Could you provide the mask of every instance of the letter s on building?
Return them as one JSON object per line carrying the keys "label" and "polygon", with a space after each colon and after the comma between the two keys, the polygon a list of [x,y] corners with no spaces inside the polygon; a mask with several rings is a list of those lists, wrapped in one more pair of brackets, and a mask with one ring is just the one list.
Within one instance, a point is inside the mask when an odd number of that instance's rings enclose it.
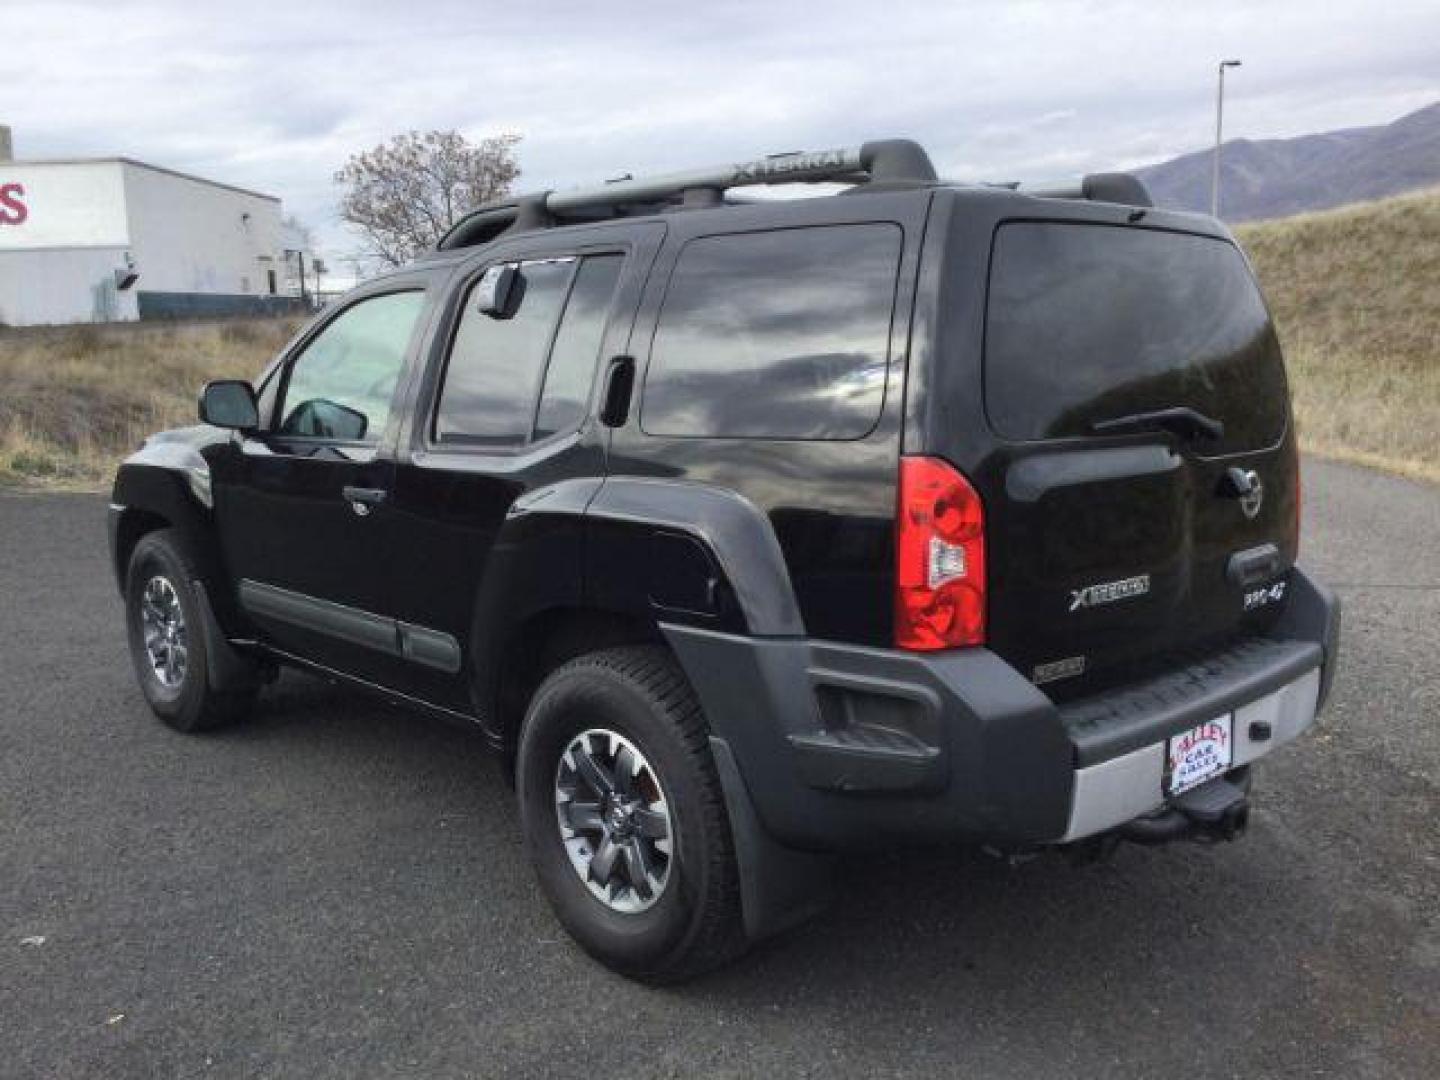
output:
{"label": "letter s on building", "polygon": [[17,225],[25,222],[28,217],[28,208],[21,198],[25,195],[24,186],[18,183],[7,183],[0,186],[0,224],[13,224]]}

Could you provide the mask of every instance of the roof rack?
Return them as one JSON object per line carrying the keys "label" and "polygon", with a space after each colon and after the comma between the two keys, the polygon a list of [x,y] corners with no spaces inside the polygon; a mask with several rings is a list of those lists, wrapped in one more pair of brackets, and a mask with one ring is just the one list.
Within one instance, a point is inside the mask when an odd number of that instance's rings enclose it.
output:
{"label": "roof rack", "polygon": [[[822,151],[780,153],[749,161],[642,178],[627,177],[586,188],[535,193],[486,204],[462,218],[439,241],[435,250],[445,251],[483,244],[500,236],[568,224],[655,213],[665,210],[713,207],[748,201],[729,194],[733,189],[756,185],[829,182],[851,183],[855,193],[930,186],[940,182],[928,155],[919,144],[907,138],[870,141],[856,147]],[[1036,197],[1101,201],[1142,208],[1154,206],[1147,188],[1137,177],[1126,173],[1098,173],[1067,181],[1040,184],[1004,183],[982,185],[1005,188]]]}
{"label": "roof rack", "polygon": [[746,186],[806,182],[838,182],[864,185],[863,191],[932,185],[939,181],[925,149],[907,138],[866,142],[858,147],[822,151],[773,154],[758,159],[651,177],[627,178],[600,185],[561,192],[549,191],[488,204],[463,217],[436,245],[440,251],[477,245],[504,234],[634,213],[651,213],[674,206],[702,207],[723,205],[728,190]]}

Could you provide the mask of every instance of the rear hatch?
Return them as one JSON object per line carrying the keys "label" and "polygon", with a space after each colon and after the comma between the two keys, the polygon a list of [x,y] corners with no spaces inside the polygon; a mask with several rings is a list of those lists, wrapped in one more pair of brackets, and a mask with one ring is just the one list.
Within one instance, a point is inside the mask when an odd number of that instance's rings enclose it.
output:
{"label": "rear hatch", "polygon": [[1071,219],[1062,221],[1008,221],[994,229],[985,306],[982,369],[984,414],[995,445],[980,479],[990,552],[989,635],[990,646],[1060,699],[1120,681],[1263,629],[1278,614],[1297,543],[1297,469],[1285,372],[1271,321],[1244,257],[1226,237],[1159,228]]}

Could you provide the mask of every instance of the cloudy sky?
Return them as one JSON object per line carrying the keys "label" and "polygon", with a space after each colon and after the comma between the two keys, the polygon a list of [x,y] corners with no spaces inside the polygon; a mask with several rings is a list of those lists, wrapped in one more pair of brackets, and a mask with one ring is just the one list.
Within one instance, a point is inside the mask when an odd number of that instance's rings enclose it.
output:
{"label": "cloudy sky", "polygon": [[969,179],[1037,179],[1147,163],[1203,146],[1213,137],[1214,64],[1222,55],[1244,59],[1228,82],[1226,136],[1264,138],[1383,122],[1440,99],[1440,4],[1432,0],[1274,0],[1268,3],[1156,0],[793,3],[453,2],[438,0],[47,2],[0,0],[0,121],[14,127],[17,157],[121,154],[274,193],[316,230],[333,259],[356,246],[336,218],[333,173],[349,155],[406,128],[457,128],[474,137],[504,131],[520,132],[523,188],[565,187],[626,172],[661,171],[783,150],[820,148],[907,134],[925,142],[944,175]]}

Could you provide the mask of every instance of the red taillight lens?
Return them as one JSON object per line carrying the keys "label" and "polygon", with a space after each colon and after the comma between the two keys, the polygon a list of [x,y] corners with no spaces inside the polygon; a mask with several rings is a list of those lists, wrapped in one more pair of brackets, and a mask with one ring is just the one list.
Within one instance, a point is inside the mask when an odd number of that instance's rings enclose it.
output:
{"label": "red taillight lens", "polygon": [[977,493],[963,475],[945,461],[925,457],[901,457],[896,535],[895,643],[897,647],[915,650],[934,650],[985,643],[986,578],[983,506]]}

